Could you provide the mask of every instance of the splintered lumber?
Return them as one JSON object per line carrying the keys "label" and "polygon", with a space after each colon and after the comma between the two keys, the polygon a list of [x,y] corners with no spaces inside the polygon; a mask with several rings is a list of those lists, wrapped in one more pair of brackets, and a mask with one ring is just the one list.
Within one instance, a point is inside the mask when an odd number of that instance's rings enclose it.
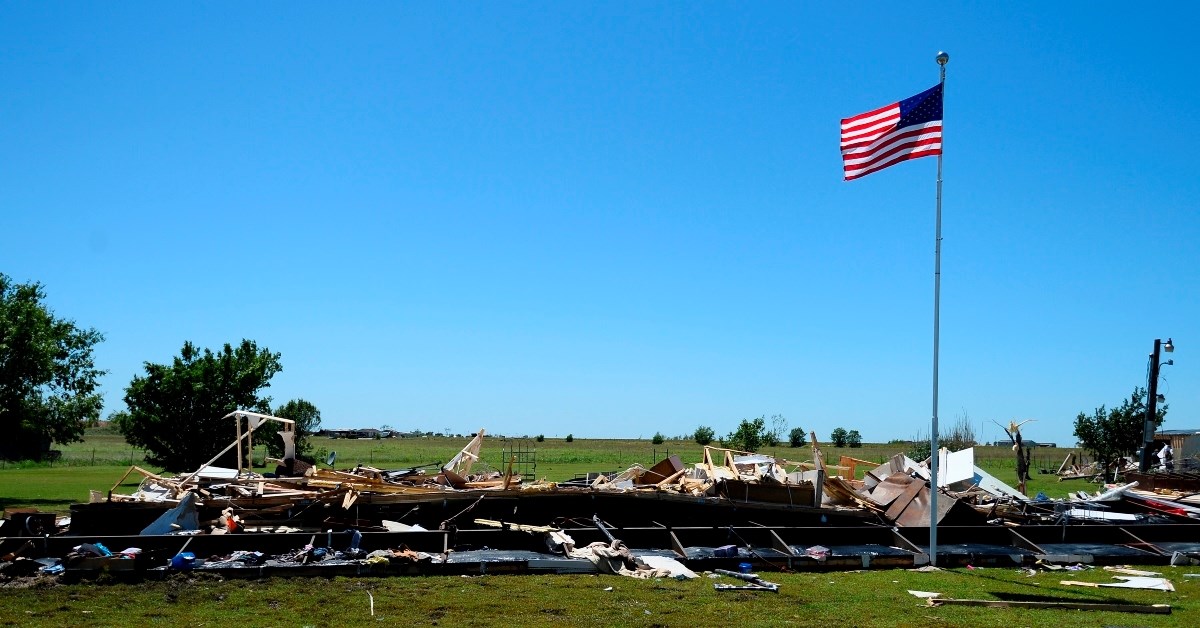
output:
{"label": "splintered lumber", "polygon": [[815,431],[810,431],[810,439],[813,452],[814,462],[816,465],[817,470],[824,471],[825,469],[825,463],[823,455],[819,447]]}
{"label": "splintered lumber", "polygon": [[1075,452],[1070,452],[1066,457],[1063,462],[1060,466],[1056,473],[1058,475],[1063,475],[1065,471],[1070,465],[1072,461],[1075,456]]}
{"label": "splintered lumber", "polygon": [[843,479],[838,477],[826,477],[824,484],[824,490],[827,495],[836,502],[852,502],[857,504],[861,507],[880,513],[884,512],[884,508],[859,493],[850,483]]}
{"label": "splintered lumber", "polygon": [[136,472],[146,478],[154,480],[164,485],[171,485],[175,484],[175,480],[169,480],[159,475],[135,465],[130,467],[109,491],[110,494],[118,488],[128,477],[131,473]]}
{"label": "splintered lumber", "polygon": [[1066,600],[1058,601],[1015,601],[933,598],[927,598],[928,606],[952,605],[993,607],[998,608],[1020,608],[1105,611],[1153,614],[1171,614],[1171,606],[1166,604],[1157,604],[1147,605],[1120,603],[1100,603],[1078,602]]}
{"label": "splintered lumber", "polygon": [[388,493],[432,493],[441,492],[440,488],[400,485],[351,473],[313,468],[309,472],[305,479],[305,486],[317,488],[352,488],[361,492]]}
{"label": "splintered lumber", "polygon": [[545,526],[512,523],[488,519],[474,519],[475,524],[491,528],[497,528],[539,533],[546,533],[560,530],[560,528]]}
{"label": "splintered lumber", "polygon": [[856,471],[857,465],[866,465],[872,469],[878,466],[878,463],[855,458],[844,455],[840,457],[838,466],[833,468],[839,468],[845,470],[847,479],[856,479]]}
{"label": "splintered lumber", "polygon": [[682,469],[669,476],[657,484],[657,488],[662,489],[674,483],[675,482],[686,473],[686,470]]}

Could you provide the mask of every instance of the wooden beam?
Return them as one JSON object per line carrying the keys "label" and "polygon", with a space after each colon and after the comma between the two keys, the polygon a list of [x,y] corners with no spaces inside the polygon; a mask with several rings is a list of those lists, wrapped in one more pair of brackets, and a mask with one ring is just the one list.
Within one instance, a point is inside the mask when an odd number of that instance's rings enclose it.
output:
{"label": "wooden beam", "polygon": [[880,465],[877,463],[842,455],[839,460],[839,466],[830,468],[840,468],[846,470],[848,479],[856,479],[856,469],[859,464],[867,465],[872,469]]}
{"label": "wooden beam", "polygon": [[1062,475],[1068,467],[1072,461],[1075,455],[1075,452],[1070,452],[1066,457],[1063,462],[1060,466],[1056,473],[1058,475]]}
{"label": "wooden beam", "polygon": [[904,492],[897,496],[883,516],[889,520],[894,522],[925,487],[923,483],[919,480],[914,480],[909,485]]}

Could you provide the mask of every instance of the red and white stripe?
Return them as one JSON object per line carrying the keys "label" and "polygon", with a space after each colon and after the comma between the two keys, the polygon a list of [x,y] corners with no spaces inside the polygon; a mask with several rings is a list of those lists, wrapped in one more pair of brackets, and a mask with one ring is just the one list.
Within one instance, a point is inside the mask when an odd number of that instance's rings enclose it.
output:
{"label": "red and white stripe", "polygon": [[845,180],[851,180],[905,160],[941,154],[942,140],[942,121],[938,120],[902,128],[896,128],[901,116],[898,102],[884,107],[841,120],[841,149],[844,166]]}

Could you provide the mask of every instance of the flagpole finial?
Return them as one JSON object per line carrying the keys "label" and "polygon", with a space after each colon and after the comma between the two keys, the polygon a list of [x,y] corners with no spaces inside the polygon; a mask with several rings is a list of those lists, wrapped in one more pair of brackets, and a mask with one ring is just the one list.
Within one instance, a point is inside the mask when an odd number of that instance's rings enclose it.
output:
{"label": "flagpole finial", "polygon": [[939,65],[944,66],[948,63],[949,59],[949,54],[943,51],[939,51],[935,58],[936,61]]}

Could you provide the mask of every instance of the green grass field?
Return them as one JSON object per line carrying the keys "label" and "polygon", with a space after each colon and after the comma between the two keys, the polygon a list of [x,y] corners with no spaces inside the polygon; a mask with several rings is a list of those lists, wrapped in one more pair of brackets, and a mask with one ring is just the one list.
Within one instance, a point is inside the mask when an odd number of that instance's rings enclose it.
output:
{"label": "green grass field", "polygon": [[[62,457],[53,463],[0,463],[0,508],[35,507],[48,511],[66,512],[71,504],[87,501],[90,490],[109,491],[132,464],[159,470],[146,464],[143,452],[130,447],[119,434],[108,428],[89,430],[84,441],[61,447]],[[649,466],[669,455],[678,455],[685,464],[699,462],[703,447],[691,441],[669,441],[656,445],[647,440],[625,439],[577,439],[569,443],[562,439],[532,440],[509,440],[488,437],[481,452],[484,464],[502,471],[514,450],[521,450],[520,458],[529,463],[516,468],[531,479],[561,481],[592,471],[622,470],[636,463]],[[323,458],[327,452],[337,452],[336,468],[348,468],[360,464],[389,469],[448,461],[469,439],[440,437],[377,439],[335,439],[313,437],[313,448]],[[1080,481],[1059,482],[1056,476],[1038,473],[1038,469],[1056,470],[1071,449],[1039,449],[1034,451],[1033,476],[1027,490],[1032,496],[1040,491],[1055,499],[1077,490],[1094,491],[1096,487]],[[977,465],[1015,487],[1015,454],[1007,447],[975,447]],[[836,464],[842,454],[879,463],[904,450],[904,444],[865,444],[859,448],[821,447],[828,464]],[[783,446],[765,449],[761,452],[798,462],[811,461],[812,449]],[[264,446],[256,445],[255,459],[261,463],[266,455]],[[137,484],[136,476],[117,491],[133,490]]]}
{"label": "green grass field", "polygon": [[[1028,626],[1061,628],[1066,625],[1109,626],[1194,626],[1200,618],[1200,582],[1182,577],[1198,568],[1160,568],[1178,587],[1175,592],[1068,587],[1058,583],[1064,579],[1112,583],[1111,574],[1097,569],[1084,572],[1043,572],[1029,576],[1015,569],[956,569],[930,573],[898,570],[824,573],[762,573],[764,579],[781,584],[780,592],[714,591],[713,582],[736,583],[733,579],[639,580],[617,576],[567,575],[391,578],[274,579],[265,581],[223,581],[217,578],[181,575],[170,581],[132,584],[97,584],[0,590],[6,611],[0,615],[0,626],[118,626],[141,625],[182,626],[359,626],[382,625],[505,626],[694,626],[719,624],[734,626],[952,626],[997,627]],[[1065,610],[965,607],[929,607],[907,590],[933,591],[957,599],[1069,601],[1089,603],[1170,604],[1171,615]]]}

